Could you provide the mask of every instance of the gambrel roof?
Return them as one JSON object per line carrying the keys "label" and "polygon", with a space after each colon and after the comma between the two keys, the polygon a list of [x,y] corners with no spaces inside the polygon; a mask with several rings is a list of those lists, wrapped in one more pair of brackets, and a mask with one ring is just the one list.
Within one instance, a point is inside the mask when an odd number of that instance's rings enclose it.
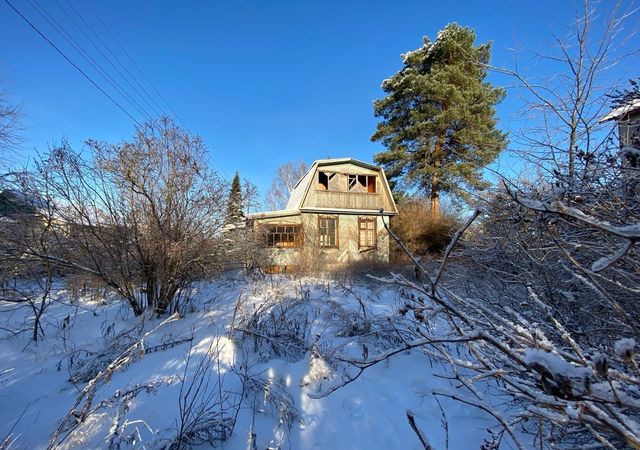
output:
{"label": "gambrel roof", "polygon": [[297,183],[291,193],[285,210],[265,212],[261,213],[251,214],[249,218],[259,218],[282,217],[299,214],[301,212],[315,212],[324,213],[335,212],[351,214],[380,214],[379,209],[353,209],[334,207],[322,207],[305,205],[305,200],[307,199],[317,177],[318,170],[328,166],[333,170],[338,166],[345,166],[345,172],[348,172],[348,166],[357,166],[377,173],[380,180],[381,195],[385,196],[386,201],[384,203],[389,206],[383,209],[383,215],[394,215],[398,214],[397,209],[384,172],[380,167],[358,160],[351,158],[334,158],[332,159],[323,159],[314,161],[309,169]]}

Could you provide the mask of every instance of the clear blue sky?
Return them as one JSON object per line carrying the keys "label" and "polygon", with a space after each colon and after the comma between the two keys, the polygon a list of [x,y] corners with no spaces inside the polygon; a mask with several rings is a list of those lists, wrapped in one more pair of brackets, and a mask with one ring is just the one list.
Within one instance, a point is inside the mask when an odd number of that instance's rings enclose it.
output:
{"label": "clear blue sky", "polygon": [[[553,42],[553,34],[564,36],[581,3],[573,1],[354,1],[230,1],[226,2],[148,1],[115,1],[91,2],[94,9],[190,130],[201,135],[210,149],[214,166],[230,177],[236,170],[259,186],[262,193],[268,188],[277,166],[290,161],[347,156],[369,161],[383,146],[369,142],[377,124],[372,112],[372,100],[381,96],[380,82],[401,68],[400,54],[420,46],[423,35],[433,36],[451,21],[475,28],[479,42],[493,40],[493,65],[513,66],[514,56],[512,49],[525,48],[541,52]],[[0,83],[11,100],[22,105],[26,130],[23,156],[46,151],[48,144],[66,136],[76,148],[87,138],[117,142],[132,136],[133,123],[20,19],[4,1],[0,0]],[[71,3],[107,42],[115,46],[82,0],[36,0],[91,52],[96,53],[61,9]],[[9,0],[110,92],[111,88],[45,23],[28,0]],[[517,95],[510,95],[499,108],[500,124],[507,129],[518,104]],[[139,117],[131,106],[121,100],[128,110]],[[492,75],[495,84],[507,83]]]}

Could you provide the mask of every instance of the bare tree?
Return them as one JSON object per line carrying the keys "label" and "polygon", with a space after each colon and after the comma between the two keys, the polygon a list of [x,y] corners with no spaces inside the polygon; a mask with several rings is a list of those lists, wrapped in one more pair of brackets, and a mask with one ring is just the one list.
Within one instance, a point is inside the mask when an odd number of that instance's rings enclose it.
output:
{"label": "bare tree", "polygon": [[16,151],[22,141],[21,130],[22,132],[21,119],[21,112],[19,106],[12,104],[7,100],[7,96],[4,92],[0,91],[0,183],[5,184],[11,170],[8,170],[9,161],[8,157],[8,153]]}
{"label": "bare tree", "polygon": [[0,229],[0,299],[20,307],[27,307],[32,314],[33,323],[29,326],[17,323],[15,328],[7,331],[13,334],[20,334],[31,329],[32,341],[37,342],[39,337],[44,335],[44,329],[41,324],[44,313],[53,300],[53,280],[56,275],[55,266],[48,257],[38,257],[34,254],[49,256],[53,235],[53,225],[52,214],[39,214],[38,210],[51,212],[53,207],[52,203],[42,202],[38,193],[29,189],[30,183],[24,183],[23,174],[14,174],[5,177],[5,183],[13,188],[2,191],[0,197],[2,205],[0,209],[3,225]]}
{"label": "bare tree", "polygon": [[20,110],[18,106],[12,105],[7,101],[4,94],[0,92],[0,151],[3,152],[14,147],[19,144],[21,140],[19,135],[20,127],[19,123],[20,115]]}
{"label": "bare tree", "polygon": [[259,210],[261,205],[259,199],[259,192],[257,186],[247,179],[244,179],[242,185],[242,203],[243,209],[245,213],[249,213],[254,212]]}
{"label": "bare tree", "polygon": [[47,254],[33,251],[33,255],[55,262],[57,266],[95,276],[126,300],[136,315],[141,315],[147,308],[162,314],[171,306],[172,302],[192,281],[206,275],[215,259],[216,235],[223,222],[225,184],[206,164],[206,150],[200,138],[188,135],[167,118],[149,123],[136,131],[133,141],[115,145],[88,141],[94,157],[86,161],[65,143],[51,151],[50,155],[38,164],[35,179],[43,198],[57,206],[51,214],[54,225],[55,247]]}
{"label": "bare tree", "polygon": [[269,190],[266,195],[266,206],[271,209],[275,210],[284,209],[291,193],[297,183],[309,168],[305,162],[301,161],[297,163],[288,162],[280,166],[276,170],[276,175]]}
{"label": "bare tree", "polygon": [[609,107],[608,94],[612,94],[628,74],[615,73],[614,68],[623,66],[622,61],[639,53],[640,49],[635,45],[637,29],[626,27],[628,19],[637,12],[624,2],[618,1],[606,12],[606,4],[598,4],[599,11],[589,0],[583,0],[582,7],[566,37],[554,37],[555,43],[554,50],[543,54],[534,52],[531,59],[535,62],[535,67],[546,66],[545,75],[531,76],[516,60],[515,69],[492,68],[516,81],[514,90],[519,90],[525,105],[519,115],[525,126],[511,137],[523,151],[517,152],[521,157],[533,161],[535,168],[544,172],[568,185],[572,185],[576,178],[583,177],[595,153],[600,152],[602,140],[593,139],[604,128],[600,121]]}

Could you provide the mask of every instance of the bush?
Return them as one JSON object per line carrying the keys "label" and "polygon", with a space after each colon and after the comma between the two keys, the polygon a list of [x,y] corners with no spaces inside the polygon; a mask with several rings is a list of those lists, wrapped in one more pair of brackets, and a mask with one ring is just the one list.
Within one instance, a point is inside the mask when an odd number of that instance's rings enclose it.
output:
{"label": "bush", "polygon": [[[452,212],[446,211],[441,214],[432,214],[427,199],[420,197],[409,197],[398,204],[399,215],[392,218],[390,225],[392,230],[405,244],[412,254],[419,255],[443,252],[461,222],[459,216]],[[400,255],[397,248],[393,256],[396,260]]]}

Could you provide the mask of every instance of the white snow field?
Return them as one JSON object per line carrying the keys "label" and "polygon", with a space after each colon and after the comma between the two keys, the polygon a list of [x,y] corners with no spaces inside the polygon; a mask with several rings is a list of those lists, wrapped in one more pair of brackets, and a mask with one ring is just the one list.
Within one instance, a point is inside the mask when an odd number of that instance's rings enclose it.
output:
{"label": "white snow field", "polygon": [[[52,434],[59,431],[53,443],[60,448],[91,448],[138,449],[175,448],[180,419],[180,404],[194,406],[183,418],[201,417],[200,430],[186,437],[197,448],[249,449],[250,432],[254,432],[255,449],[423,449],[407,420],[406,411],[411,409],[417,423],[435,449],[451,449],[479,449],[495,421],[481,411],[441,397],[441,410],[431,391],[451,389],[449,382],[440,376],[448,370],[418,350],[400,353],[365,370],[353,381],[323,397],[346,378],[344,369],[324,362],[322,352],[338,351],[346,357],[363,359],[384,352],[392,333],[379,328],[366,348],[349,336],[358,323],[349,323],[362,309],[380,325],[401,303],[396,289],[373,280],[347,284],[328,279],[291,279],[279,275],[255,281],[236,274],[194,288],[194,300],[180,318],[134,317],[123,303],[111,298],[95,303],[84,297],[74,302],[62,288],[43,318],[45,337],[34,345],[29,332],[13,337],[10,331],[31,325],[29,309],[11,304],[0,304],[0,441],[7,437],[14,442],[10,448],[29,449],[48,448]],[[303,350],[294,336],[276,334],[292,329],[312,343],[310,352]],[[260,330],[277,330],[273,342],[260,336]],[[83,422],[77,419],[84,405],[88,408]],[[115,366],[112,360],[133,347]],[[235,420],[232,434],[228,437],[228,425]],[[443,411],[448,425],[448,434],[443,427]],[[230,332],[232,321],[236,328],[235,337]],[[89,386],[81,402],[75,402]],[[136,344],[146,334],[143,344]]]}

